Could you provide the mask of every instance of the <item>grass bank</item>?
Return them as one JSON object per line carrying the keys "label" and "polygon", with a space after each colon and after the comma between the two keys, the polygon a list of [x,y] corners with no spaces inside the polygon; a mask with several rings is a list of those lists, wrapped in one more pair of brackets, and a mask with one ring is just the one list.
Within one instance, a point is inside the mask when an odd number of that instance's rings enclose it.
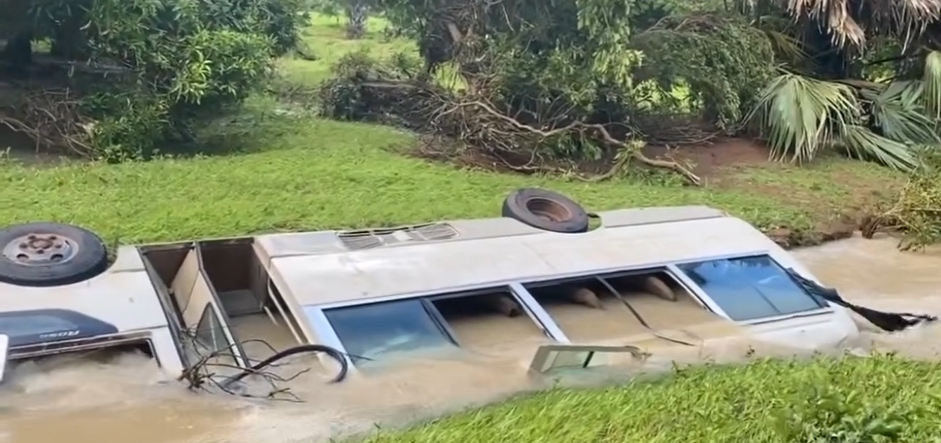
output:
{"label": "grass bank", "polygon": [[[486,173],[426,162],[398,154],[395,150],[414,143],[414,136],[386,127],[329,121],[285,111],[273,99],[261,98],[252,101],[244,114],[220,122],[213,140],[215,155],[119,165],[75,164],[37,168],[6,161],[0,164],[1,225],[40,220],[75,223],[97,231],[110,242],[127,243],[165,241],[277,231],[389,225],[449,218],[497,216],[502,198],[513,188],[528,186],[552,188],[570,195],[592,210],[641,206],[702,204],[717,207],[744,218],[769,231],[799,236],[818,231],[821,225],[881,197],[879,193],[899,178],[873,165],[830,157],[802,168],[763,164],[711,164],[708,186],[698,189],[636,179],[623,179],[593,184],[555,178]],[[304,36],[316,61],[287,58],[279,62],[287,81],[311,87],[329,76],[329,67],[345,53],[364,48],[381,55],[415,47],[410,42],[383,38],[381,22],[373,21],[367,40],[345,41],[341,22],[329,17],[317,17]]]}
{"label": "grass bank", "polygon": [[658,443],[692,442],[699,443],[810,443],[815,442],[866,443],[921,443],[937,440],[941,426],[941,378],[935,376],[941,365],[881,356],[873,358],[850,358],[839,360],[820,357],[810,362],[760,360],[747,365],[716,367],[703,366],[685,369],[659,381],[587,390],[561,389],[518,398],[501,404],[468,411],[403,430],[374,433],[364,439],[369,443],[494,443],[517,442],[562,443],[584,442],[615,443],[629,442]]}

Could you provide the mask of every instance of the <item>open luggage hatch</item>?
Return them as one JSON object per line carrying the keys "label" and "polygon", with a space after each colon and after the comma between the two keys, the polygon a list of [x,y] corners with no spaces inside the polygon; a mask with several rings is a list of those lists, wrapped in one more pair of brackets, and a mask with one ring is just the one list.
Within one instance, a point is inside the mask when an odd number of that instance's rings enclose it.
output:
{"label": "open luggage hatch", "polygon": [[151,263],[167,288],[176,311],[179,322],[191,340],[183,345],[190,354],[191,364],[203,363],[214,367],[211,372],[224,378],[237,373],[279,352],[308,342],[304,337],[300,321],[269,279],[267,270],[257,255],[251,238],[202,241],[192,243],[143,247],[144,254]]}

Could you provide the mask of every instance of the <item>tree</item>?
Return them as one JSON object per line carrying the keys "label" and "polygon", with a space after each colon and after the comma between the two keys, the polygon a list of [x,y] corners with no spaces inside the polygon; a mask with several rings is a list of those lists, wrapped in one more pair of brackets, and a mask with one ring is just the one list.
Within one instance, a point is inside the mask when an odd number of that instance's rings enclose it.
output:
{"label": "tree", "polygon": [[[670,96],[677,82],[686,80],[696,108],[689,119],[728,122],[723,129],[732,132],[772,69],[771,50],[766,38],[740,18],[708,14],[697,20],[665,20],[680,2],[665,0],[636,9],[634,0],[506,0],[493,2],[412,0],[403,1],[379,0],[379,6],[395,28],[415,39],[425,66],[419,70],[371,67],[359,60],[346,60],[336,81],[327,84],[323,109],[335,117],[395,120],[445,138],[461,140],[459,145],[481,151],[496,163],[523,172],[556,171],[564,168],[548,167],[545,163],[568,164],[589,160],[610,162],[612,169],[603,177],[613,177],[631,160],[678,171],[694,184],[699,179],[676,162],[654,162],[642,155],[638,139],[698,130],[698,122],[675,125],[663,115],[685,112]],[[669,69],[647,69],[646,58],[664,55],[656,48],[686,45],[690,50],[672,60]],[[461,79],[458,90],[438,90],[432,80],[444,65]],[[695,56],[696,68],[689,69],[690,56]]]}
{"label": "tree", "polygon": [[794,21],[784,30],[800,47],[799,56],[784,68],[788,71],[772,81],[761,94],[754,116],[758,125],[769,141],[774,156],[798,162],[812,160],[820,150],[838,149],[856,158],[873,159],[896,169],[911,170],[919,166],[918,151],[927,146],[935,150],[941,141],[937,131],[941,108],[941,62],[939,24],[941,1],[906,0],[895,2],[873,2],[858,0],[801,0],[779,3],[775,0],[747,3],[745,9],[759,23],[766,12],[785,12]]}
{"label": "tree", "polygon": [[[0,114],[0,122],[32,135],[45,145],[67,146],[85,155],[115,158],[146,157],[161,140],[176,136],[191,138],[193,126],[237,104],[266,80],[271,71],[273,57],[292,49],[298,42],[299,6],[291,0],[263,0],[258,2],[179,0],[4,0],[10,10],[19,14],[0,22],[0,34],[28,40],[49,40],[52,44],[50,70],[62,64],[54,59],[66,59],[77,72],[47,74],[41,81],[34,75],[23,94],[24,100],[15,107],[21,112]],[[56,115],[55,125],[36,121],[43,115]],[[9,60],[23,69],[30,69],[30,60]],[[65,99],[59,91],[69,91]]]}

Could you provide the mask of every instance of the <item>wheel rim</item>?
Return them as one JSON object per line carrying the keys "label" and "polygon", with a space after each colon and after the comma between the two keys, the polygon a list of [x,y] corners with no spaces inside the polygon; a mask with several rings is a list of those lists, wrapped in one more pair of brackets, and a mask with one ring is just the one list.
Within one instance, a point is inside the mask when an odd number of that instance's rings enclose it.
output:
{"label": "wheel rim", "polygon": [[562,222],[571,218],[572,214],[570,210],[564,206],[552,200],[541,198],[533,198],[526,202],[525,207],[533,214],[545,220],[552,222]]}
{"label": "wheel rim", "polygon": [[73,260],[79,249],[78,244],[73,239],[56,234],[42,233],[30,233],[9,241],[3,248],[3,257],[12,262],[24,266],[45,266],[64,263]]}

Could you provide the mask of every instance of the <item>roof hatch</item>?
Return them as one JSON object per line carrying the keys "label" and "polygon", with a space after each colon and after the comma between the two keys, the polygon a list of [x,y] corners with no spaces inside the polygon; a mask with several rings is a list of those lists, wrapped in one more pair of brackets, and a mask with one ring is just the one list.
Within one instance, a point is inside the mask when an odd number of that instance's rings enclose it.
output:
{"label": "roof hatch", "polygon": [[452,225],[445,223],[429,223],[425,224],[389,228],[380,228],[337,232],[337,236],[348,250],[362,250],[395,245],[406,243],[450,240],[459,237],[459,233]]}

